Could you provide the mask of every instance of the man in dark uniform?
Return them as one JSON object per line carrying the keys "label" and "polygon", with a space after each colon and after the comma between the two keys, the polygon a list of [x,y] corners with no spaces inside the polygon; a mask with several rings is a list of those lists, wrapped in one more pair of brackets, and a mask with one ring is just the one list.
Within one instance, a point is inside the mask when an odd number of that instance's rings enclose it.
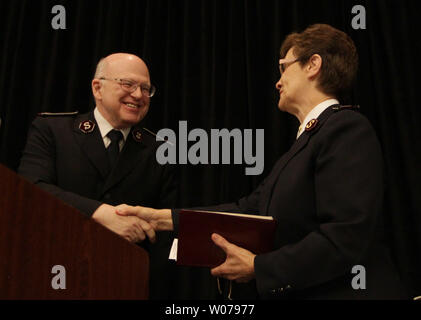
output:
{"label": "man in dark uniform", "polygon": [[[83,115],[37,117],[32,124],[18,172],[32,182],[79,210],[107,228],[132,242],[139,242],[148,237],[154,241],[154,230],[143,220],[116,216],[114,206],[124,203],[133,205],[146,204],[161,207],[174,206],[176,199],[176,181],[173,168],[157,163],[155,153],[158,146],[154,136],[139,127],[139,123],[146,115],[155,89],[151,84],[147,66],[139,57],[129,54],[118,53],[110,55],[99,62],[92,84],[92,89],[96,104],[95,110]],[[148,243],[144,244],[150,252],[151,277],[150,298],[166,298],[166,279],[162,274],[168,274],[167,261],[171,242],[169,234],[152,245]]]}
{"label": "man in dark uniform", "polygon": [[[278,108],[297,117],[301,124],[297,134],[297,139],[289,151],[280,158],[269,175],[254,192],[234,203],[215,206],[207,210],[235,212],[273,216],[278,223],[273,251],[257,255],[233,244],[217,234],[212,234],[212,240],[227,253],[226,262],[211,270],[213,275],[233,281],[253,284],[255,294],[264,299],[391,299],[408,298],[387,250],[382,241],[382,226],[381,222],[383,190],[381,149],[375,133],[368,120],[352,108],[340,105],[338,100],[342,93],[350,89],[357,71],[358,57],[353,41],[344,33],[330,26],[318,24],[311,26],[302,32],[289,35],[282,45],[279,64],[281,76],[276,86],[279,93]],[[158,230],[178,230],[178,210],[123,207],[117,209],[119,214],[136,215],[148,221]],[[233,287],[232,298],[240,297],[242,292]]]}

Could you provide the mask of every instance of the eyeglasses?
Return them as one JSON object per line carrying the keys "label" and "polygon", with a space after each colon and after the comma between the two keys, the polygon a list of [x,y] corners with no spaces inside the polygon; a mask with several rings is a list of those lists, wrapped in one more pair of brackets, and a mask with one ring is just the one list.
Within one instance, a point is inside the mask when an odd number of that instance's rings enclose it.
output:
{"label": "eyeglasses", "polygon": [[280,59],[279,62],[279,69],[281,77],[282,77],[282,75],[285,71],[287,67],[294,63],[299,61],[301,59],[299,58],[295,59]]}
{"label": "eyeglasses", "polygon": [[137,83],[133,81],[126,79],[113,78],[113,79],[102,77],[101,76],[100,80],[105,80],[114,81],[118,82],[123,90],[127,92],[132,93],[136,91],[138,87],[140,87],[142,94],[148,97],[152,97],[155,93],[156,92],[156,88],[152,85]]}

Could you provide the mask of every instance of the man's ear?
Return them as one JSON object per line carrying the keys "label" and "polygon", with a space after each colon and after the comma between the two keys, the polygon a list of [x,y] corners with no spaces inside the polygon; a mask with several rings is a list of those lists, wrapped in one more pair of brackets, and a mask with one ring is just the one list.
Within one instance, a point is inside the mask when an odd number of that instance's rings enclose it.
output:
{"label": "man's ear", "polygon": [[98,79],[93,79],[91,83],[92,91],[93,95],[96,100],[101,100],[102,96],[101,92],[100,90],[102,85],[100,80]]}
{"label": "man's ear", "polygon": [[321,71],[323,61],[321,56],[319,54],[315,54],[311,56],[306,66],[306,70],[308,74],[309,78],[313,79],[319,75]]}

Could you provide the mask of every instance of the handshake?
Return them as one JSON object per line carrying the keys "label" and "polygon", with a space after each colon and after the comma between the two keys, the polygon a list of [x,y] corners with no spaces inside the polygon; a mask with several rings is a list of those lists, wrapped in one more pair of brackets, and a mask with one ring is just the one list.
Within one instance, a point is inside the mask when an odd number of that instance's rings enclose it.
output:
{"label": "handshake", "polygon": [[[153,244],[156,239],[155,231],[170,231],[174,228],[170,209],[156,209],[147,207],[122,205],[114,206],[103,204],[94,213],[92,218],[114,232],[131,242],[139,242],[145,240],[147,236]],[[227,257],[224,263],[212,269],[211,274],[216,277],[222,277],[229,280],[234,280],[238,282],[247,282],[255,277],[254,268],[254,262],[255,254],[243,248],[238,247],[217,234],[212,234],[212,241],[224,251]]]}
{"label": "handshake", "polygon": [[112,206],[107,204],[103,204],[93,213],[92,218],[97,222],[131,242],[140,242],[144,240],[148,237],[153,244],[156,240],[156,231],[168,231],[173,230],[173,223],[170,209],[153,209],[153,208],[137,206],[135,207],[123,204],[116,206]]}

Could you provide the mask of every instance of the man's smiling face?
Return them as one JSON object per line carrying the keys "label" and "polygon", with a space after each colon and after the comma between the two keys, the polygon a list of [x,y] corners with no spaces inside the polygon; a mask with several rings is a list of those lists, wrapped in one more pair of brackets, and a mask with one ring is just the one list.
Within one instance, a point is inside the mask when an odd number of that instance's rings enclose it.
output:
{"label": "man's smiling face", "polygon": [[150,98],[142,92],[140,87],[131,93],[125,89],[120,80],[114,79],[123,79],[123,83],[128,82],[146,85],[150,87],[150,81],[148,69],[143,61],[139,58],[133,55],[127,54],[114,54],[105,58],[104,62],[104,66],[101,71],[92,82],[92,88],[98,109],[104,117],[114,128],[119,129],[130,127],[140,122],[146,115],[149,109]]}

